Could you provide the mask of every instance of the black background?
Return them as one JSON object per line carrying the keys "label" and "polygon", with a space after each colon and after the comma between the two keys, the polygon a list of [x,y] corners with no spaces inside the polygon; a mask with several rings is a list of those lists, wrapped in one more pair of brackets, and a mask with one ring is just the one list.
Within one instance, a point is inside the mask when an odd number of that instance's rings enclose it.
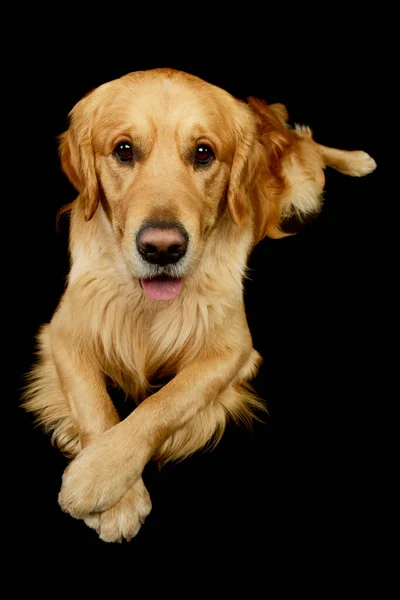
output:
{"label": "black background", "polygon": [[[383,484],[379,450],[385,416],[374,383],[375,330],[372,298],[378,277],[377,204],[383,201],[383,133],[376,107],[386,105],[384,56],[373,37],[379,25],[370,25],[356,36],[342,24],[330,40],[313,38],[310,43],[288,37],[274,43],[266,31],[245,42],[237,36],[218,49],[206,35],[183,42],[180,51],[173,53],[165,40],[156,47],[120,35],[102,44],[108,50],[100,55],[93,40],[62,53],[55,39],[41,47],[26,42],[21,60],[13,63],[11,103],[18,114],[18,124],[13,123],[11,167],[16,193],[13,205],[14,233],[7,247],[5,261],[12,261],[9,278],[13,299],[8,323],[11,333],[11,393],[13,411],[11,421],[13,512],[10,541],[20,549],[38,545],[54,549],[87,547],[109,555],[158,556],[166,550],[186,555],[213,552],[267,560],[274,556],[274,565],[303,564],[320,569],[334,564],[336,573],[357,573],[380,518],[371,522],[374,504]],[[61,220],[62,232],[56,232],[55,219],[58,209],[76,195],[58,164],[56,136],[66,128],[68,111],[87,91],[128,71],[167,66],[191,72],[243,99],[251,95],[286,104],[291,122],[310,125],[317,141],[330,147],[367,150],[379,164],[376,173],[357,180],[328,169],[324,208],[320,216],[291,238],[277,241],[265,240],[255,249],[250,261],[251,275],[246,284],[246,307],[255,347],[265,359],[254,386],[271,410],[265,423],[256,423],[253,432],[229,426],[218,448],[209,454],[198,454],[179,464],[166,466],[160,473],[151,465],[144,471],[154,508],[139,534],[130,544],[107,545],[82,523],[62,513],[56,503],[65,460],[17,406],[24,375],[33,360],[34,336],[41,323],[49,320],[61,296],[68,267],[67,246],[68,220]]]}

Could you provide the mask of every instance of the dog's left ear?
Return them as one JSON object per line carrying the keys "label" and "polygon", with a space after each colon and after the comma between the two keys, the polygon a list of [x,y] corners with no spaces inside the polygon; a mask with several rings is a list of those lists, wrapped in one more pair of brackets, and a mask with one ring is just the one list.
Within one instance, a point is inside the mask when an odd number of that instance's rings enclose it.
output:
{"label": "dog's left ear", "polygon": [[247,120],[243,121],[234,158],[228,195],[228,206],[234,222],[240,227],[250,214],[253,222],[254,244],[265,237],[278,238],[288,235],[282,231],[281,224],[284,219],[294,215],[299,219],[319,211],[321,207],[321,197],[325,181],[323,170],[325,164],[308,128],[289,129],[286,123],[288,116],[286,108],[281,104],[268,105],[264,101],[249,97],[247,106],[248,112]]}
{"label": "dog's left ear", "polygon": [[61,164],[64,171],[73,185],[78,191],[83,202],[85,220],[88,221],[92,218],[97,208],[99,201],[99,190],[97,177],[95,169],[95,161],[91,138],[90,124],[91,120],[90,115],[91,112],[90,95],[83,98],[73,109],[70,114],[70,125],[67,131],[59,136],[59,149]]}

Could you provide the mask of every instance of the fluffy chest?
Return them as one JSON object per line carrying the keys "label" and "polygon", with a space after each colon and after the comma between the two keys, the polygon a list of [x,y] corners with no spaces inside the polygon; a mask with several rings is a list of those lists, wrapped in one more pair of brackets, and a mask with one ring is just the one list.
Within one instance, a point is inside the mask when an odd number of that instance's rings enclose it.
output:
{"label": "fluffy chest", "polygon": [[148,394],[153,385],[164,379],[172,376],[209,344],[218,322],[218,316],[221,311],[220,304],[198,294],[195,298],[190,291],[185,290],[177,302],[150,305],[149,302],[125,303],[119,296],[109,303],[103,321],[104,325],[99,330],[101,337],[101,351],[102,368],[107,376],[130,396],[140,399]]}

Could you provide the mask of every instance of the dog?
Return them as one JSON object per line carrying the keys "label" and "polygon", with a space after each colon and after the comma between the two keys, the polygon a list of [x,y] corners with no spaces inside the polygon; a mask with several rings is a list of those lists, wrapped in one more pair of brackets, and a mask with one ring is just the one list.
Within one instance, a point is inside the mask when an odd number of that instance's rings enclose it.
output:
{"label": "dog", "polygon": [[[281,223],[293,216],[300,220],[321,210],[325,167],[330,166],[350,176],[365,176],[376,168],[375,162],[366,152],[331,149],[315,142],[309,127],[289,127],[286,107],[250,97],[246,103],[195,76],[171,69],[157,69],[132,73],[100,86],[85,96],[71,111],[69,129],[59,137],[60,165],[79,194],[70,207],[70,268],[66,289],[50,323],[43,326],[38,335],[38,359],[30,373],[23,406],[34,413],[59,450],[72,459],[63,475],[59,501],[61,509],[95,529],[103,541],[114,542],[134,538],[151,509],[151,500],[142,480],[142,471],[150,459],[162,463],[185,458],[200,449],[218,443],[228,419],[249,423],[264,406],[250,386],[262,359],[253,347],[243,300],[243,284],[248,258],[255,245],[266,236],[282,239],[286,234]],[[122,421],[109,395],[110,386],[116,386],[136,402],[136,409]]]}

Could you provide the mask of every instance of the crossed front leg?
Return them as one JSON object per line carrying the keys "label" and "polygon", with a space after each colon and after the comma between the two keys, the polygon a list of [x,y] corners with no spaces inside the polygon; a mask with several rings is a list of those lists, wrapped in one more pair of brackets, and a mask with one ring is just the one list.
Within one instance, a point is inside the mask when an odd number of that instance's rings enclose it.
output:
{"label": "crossed front leg", "polygon": [[[119,416],[106,390],[104,379],[83,353],[69,351],[65,335],[54,328],[45,334],[50,336],[50,341],[53,356],[62,393],[68,403],[74,421],[79,431],[80,444],[83,449],[89,448],[97,438],[120,421]],[[120,542],[124,539],[129,540],[136,535],[150,512],[152,506],[150,497],[141,477],[138,477],[119,501],[111,509],[84,516],[85,523],[90,527],[96,530],[102,540],[108,542]]]}
{"label": "crossed front leg", "polygon": [[248,333],[249,343],[245,343],[245,348],[237,349],[230,343],[221,344],[220,348],[204,350],[191,362],[183,367],[172,380],[159,391],[142,402],[127,418],[99,436],[77,456],[65,471],[59,498],[59,502],[63,510],[78,518],[86,518],[90,515],[112,509],[139,480],[146,464],[168,437],[184,426],[201,410],[210,405],[221,391],[225,389],[236,377],[248,359],[251,351],[251,341]]}

